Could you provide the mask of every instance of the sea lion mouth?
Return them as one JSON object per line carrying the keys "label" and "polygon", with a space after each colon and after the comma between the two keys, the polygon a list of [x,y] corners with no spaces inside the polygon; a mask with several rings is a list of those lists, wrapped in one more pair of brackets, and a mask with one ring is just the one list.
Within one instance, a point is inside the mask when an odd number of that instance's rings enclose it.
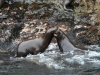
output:
{"label": "sea lion mouth", "polygon": [[56,33],[54,33],[54,36],[57,37],[59,35]]}

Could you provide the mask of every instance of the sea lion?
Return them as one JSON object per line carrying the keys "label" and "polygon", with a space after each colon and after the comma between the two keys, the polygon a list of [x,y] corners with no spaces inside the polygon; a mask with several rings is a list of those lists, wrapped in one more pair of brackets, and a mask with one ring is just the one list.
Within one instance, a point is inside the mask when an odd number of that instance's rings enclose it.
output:
{"label": "sea lion", "polygon": [[23,42],[19,44],[17,51],[17,57],[25,57],[29,54],[31,54],[35,55],[39,53],[40,51],[41,53],[44,52],[50,43],[53,37],[54,37],[54,32],[58,29],[56,28],[57,27],[48,29],[44,35],[38,38],[32,40],[24,41]]}
{"label": "sea lion", "polygon": [[64,52],[68,52],[69,51],[79,49],[75,47],[75,46],[68,37],[65,33],[60,30],[57,30],[54,35],[57,40],[57,41],[59,48],[62,53]]}
{"label": "sea lion", "polygon": [[0,9],[1,7],[4,3],[5,0],[0,0]]}

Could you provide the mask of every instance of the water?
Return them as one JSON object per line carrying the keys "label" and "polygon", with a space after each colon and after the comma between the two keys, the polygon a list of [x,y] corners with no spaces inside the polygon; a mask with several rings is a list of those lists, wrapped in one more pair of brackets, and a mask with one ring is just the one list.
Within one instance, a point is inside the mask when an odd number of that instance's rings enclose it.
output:
{"label": "water", "polygon": [[100,75],[100,47],[99,47],[96,45],[86,46],[90,49],[86,50],[79,50],[73,51],[66,53],[63,54],[59,52],[59,49],[56,43],[51,43],[45,52],[41,54],[35,55],[31,55],[31,54],[24,58],[22,57],[16,58],[18,57],[11,57],[13,56],[9,55],[9,52],[0,52],[3,55],[1,56],[0,54],[1,59],[0,60],[0,75],[41,75],[39,74],[44,75]]}
{"label": "water", "polygon": [[[42,53],[43,54],[33,55],[29,55],[25,58],[22,57],[18,58],[17,58],[13,56],[11,56],[9,52],[5,50],[0,50],[0,75],[100,75],[100,47],[99,47],[96,45],[86,46],[90,49],[86,50],[81,50],[71,51],[63,54],[58,51],[60,51],[56,43],[51,43],[47,49],[46,52]],[[21,1],[21,2],[25,1],[25,3],[29,3],[30,4],[35,1],[43,1],[41,0],[14,0],[17,1]],[[50,0],[54,3],[58,5],[61,4],[60,0]],[[42,0],[45,1],[50,1],[48,0]]]}

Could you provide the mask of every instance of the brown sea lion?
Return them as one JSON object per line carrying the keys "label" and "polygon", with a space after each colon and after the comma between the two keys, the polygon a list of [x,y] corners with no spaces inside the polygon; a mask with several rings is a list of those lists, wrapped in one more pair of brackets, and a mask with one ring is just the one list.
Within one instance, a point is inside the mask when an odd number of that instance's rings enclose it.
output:
{"label": "brown sea lion", "polygon": [[19,44],[17,51],[17,57],[22,57],[20,56],[24,57],[28,55],[29,54],[33,54],[34,55],[39,53],[40,51],[41,53],[44,52],[50,43],[53,37],[54,37],[54,32],[58,29],[56,28],[51,28],[49,29],[48,29],[44,35],[42,37],[31,40],[25,41]]}
{"label": "brown sea lion", "polygon": [[5,0],[0,0],[0,9],[1,7],[4,3]]}
{"label": "brown sea lion", "polygon": [[57,41],[59,48],[62,53],[64,52],[68,52],[69,51],[79,49],[75,47],[75,46],[68,37],[65,33],[60,30],[57,30],[55,34],[54,34],[57,40]]}

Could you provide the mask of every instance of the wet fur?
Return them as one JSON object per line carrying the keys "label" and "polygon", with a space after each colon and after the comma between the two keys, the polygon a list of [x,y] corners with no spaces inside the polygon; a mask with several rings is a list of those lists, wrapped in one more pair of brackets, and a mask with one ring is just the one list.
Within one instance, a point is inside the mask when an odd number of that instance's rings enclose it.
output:
{"label": "wet fur", "polygon": [[[68,38],[68,36],[62,31],[61,30],[57,30],[56,33],[57,36],[55,36],[57,40],[57,42],[60,50],[63,53],[65,51],[67,52],[67,51],[70,51],[69,49],[71,49],[72,50],[78,49],[75,47],[75,45],[71,42],[71,40]],[[68,48],[70,48],[68,49]]]}
{"label": "wet fur", "polygon": [[[34,55],[39,53],[40,51],[41,53],[44,52],[50,43],[53,37],[54,37],[54,32],[58,29],[56,28],[51,28],[48,30],[47,31],[44,35],[43,37],[42,35],[42,37],[31,40],[25,41],[19,44],[17,51],[17,57],[22,57],[20,56],[24,57],[28,55],[29,54],[33,54]],[[55,30],[52,30],[53,29]]]}

